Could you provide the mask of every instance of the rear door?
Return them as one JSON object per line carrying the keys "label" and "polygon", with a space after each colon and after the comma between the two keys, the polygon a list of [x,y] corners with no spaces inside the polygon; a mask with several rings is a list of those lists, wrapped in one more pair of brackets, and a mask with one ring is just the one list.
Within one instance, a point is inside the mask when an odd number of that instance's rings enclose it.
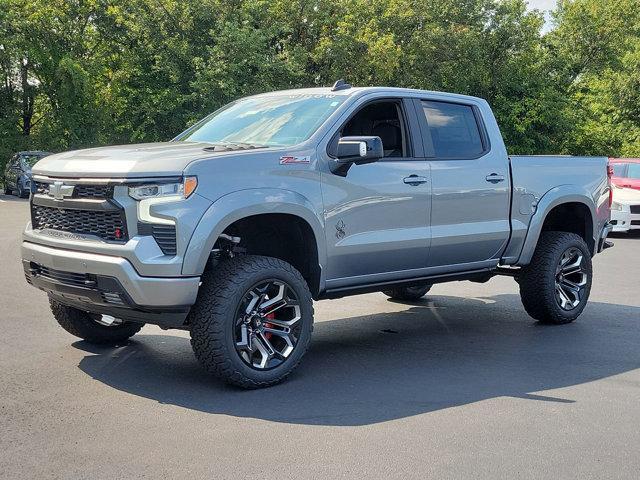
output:
{"label": "rear door", "polygon": [[[373,100],[361,101],[351,115],[343,120],[333,135],[332,142],[340,136],[355,135],[376,135],[382,138],[386,157],[373,164],[352,165],[345,177],[324,171],[322,182],[326,239],[328,260],[327,271],[327,289],[412,276],[411,272],[426,268],[428,264],[430,236],[429,220],[431,199],[430,164],[424,157],[419,127],[411,99],[383,97]],[[326,162],[332,161],[331,155],[321,145],[319,155],[325,156]]]}
{"label": "rear door", "polygon": [[461,102],[435,100],[431,98],[421,98],[414,101],[421,125],[425,150],[430,157],[432,185],[431,234],[430,267],[451,266],[451,271],[464,270],[497,263],[510,235],[510,186],[509,163],[504,148],[492,148],[483,122],[479,105]]}

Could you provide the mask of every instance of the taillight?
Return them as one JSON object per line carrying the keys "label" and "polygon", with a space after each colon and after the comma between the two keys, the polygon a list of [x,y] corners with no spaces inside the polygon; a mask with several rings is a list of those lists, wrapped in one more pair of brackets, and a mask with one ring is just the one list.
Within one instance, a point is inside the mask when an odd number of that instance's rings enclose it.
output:
{"label": "taillight", "polygon": [[613,176],[614,172],[614,170],[613,166],[609,163],[607,165],[607,175],[609,191],[609,208],[611,208],[613,201],[613,189],[611,180]]}

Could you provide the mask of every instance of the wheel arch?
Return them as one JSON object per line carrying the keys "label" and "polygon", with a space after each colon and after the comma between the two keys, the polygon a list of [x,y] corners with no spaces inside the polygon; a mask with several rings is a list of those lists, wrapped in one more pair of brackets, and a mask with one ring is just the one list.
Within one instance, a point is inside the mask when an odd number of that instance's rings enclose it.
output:
{"label": "wheel arch", "polygon": [[[211,253],[221,234],[244,229],[253,221],[262,226],[275,222],[282,233],[281,237],[288,240],[287,235],[295,231],[299,232],[294,238],[305,243],[301,246],[297,243],[290,251],[302,251],[305,261],[311,262],[305,273],[301,271],[307,280],[314,296],[324,288],[323,268],[326,258],[326,249],[323,241],[324,233],[320,217],[315,211],[310,201],[296,192],[278,189],[249,189],[235,192],[222,197],[213,203],[203,215],[191,238],[186,252],[182,271],[183,275],[199,275],[204,272]],[[248,253],[268,254],[267,247]],[[283,255],[271,254],[286,261]]]}
{"label": "wheel arch", "polygon": [[532,216],[520,256],[517,262],[520,266],[529,264],[532,258],[539,239],[543,231],[555,230],[576,233],[584,239],[593,255],[597,245],[597,228],[598,224],[595,203],[587,191],[574,185],[567,185],[554,188],[545,194],[538,202],[535,214]]}

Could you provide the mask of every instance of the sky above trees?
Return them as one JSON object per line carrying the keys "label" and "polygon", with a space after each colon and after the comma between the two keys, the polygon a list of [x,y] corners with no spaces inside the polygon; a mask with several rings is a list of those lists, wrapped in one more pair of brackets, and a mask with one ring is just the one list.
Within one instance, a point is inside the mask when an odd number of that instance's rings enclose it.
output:
{"label": "sky above trees", "polygon": [[530,8],[534,8],[542,10],[551,10],[555,8],[558,1],[554,0],[529,0],[528,2]]}

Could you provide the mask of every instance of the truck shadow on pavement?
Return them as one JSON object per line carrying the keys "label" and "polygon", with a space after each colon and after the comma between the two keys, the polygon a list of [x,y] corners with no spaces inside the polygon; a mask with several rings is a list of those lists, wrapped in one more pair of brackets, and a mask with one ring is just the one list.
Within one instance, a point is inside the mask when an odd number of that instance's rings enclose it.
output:
{"label": "truck shadow on pavement", "polygon": [[565,326],[542,326],[531,320],[523,310],[516,295],[468,299],[435,295],[407,307],[406,311],[370,315],[317,323],[311,347],[299,368],[285,383],[268,389],[244,391],[226,385],[202,372],[194,358],[187,338],[169,335],[139,335],[125,346],[108,349],[77,342],[73,346],[89,353],[80,361],[79,368],[95,379],[119,390],[160,402],[204,412],[295,424],[341,426],[367,425],[411,416],[502,396],[572,404],[572,398],[544,391],[585,383],[640,368],[640,331],[637,327],[640,308],[591,302],[577,323]]}

